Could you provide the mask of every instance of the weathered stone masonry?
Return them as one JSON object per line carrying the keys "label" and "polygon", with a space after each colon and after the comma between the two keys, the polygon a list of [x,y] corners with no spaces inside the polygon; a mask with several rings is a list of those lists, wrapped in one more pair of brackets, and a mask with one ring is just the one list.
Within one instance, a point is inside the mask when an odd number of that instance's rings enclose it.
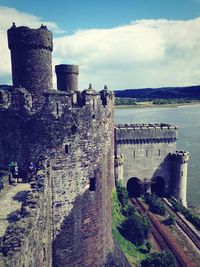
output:
{"label": "weathered stone masonry", "polygon": [[[19,164],[21,175],[25,177],[27,166],[30,161],[38,162],[45,161],[42,177],[37,176],[32,186],[33,190],[30,203],[35,203],[34,212],[30,211],[26,217],[22,211],[21,218],[7,230],[1,245],[4,263],[10,266],[58,266],[95,267],[106,263],[107,256],[112,254],[114,248],[111,231],[111,192],[114,185],[114,168],[113,164],[114,144],[113,105],[115,96],[105,88],[98,93],[90,87],[81,93],[77,89],[77,71],[74,78],[70,75],[70,79],[61,79],[59,85],[64,91],[51,90],[51,78],[49,62],[51,57],[52,43],[51,33],[43,26],[39,29],[33,30],[26,27],[18,27],[14,25],[8,32],[12,63],[13,79],[14,87],[4,86],[0,88],[0,121],[3,128],[0,137],[0,162],[6,167],[11,160],[16,160]],[[15,249],[11,250],[15,231],[19,228],[18,232],[26,231],[21,235],[21,239],[15,242]],[[30,219],[31,226],[27,227],[27,223]],[[35,41],[35,33],[39,34]],[[37,196],[39,201],[33,201]],[[24,223],[24,227],[19,226]]]}
{"label": "weathered stone masonry", "polygon": [[[186,207],[187,203],[186,199],[187,185],[187,166],[189,155],[187,151],[176,151],[176,143],[178,136],[178,127],[162,123],[160,124],[120,124],[115,126],[115,173],[116,179],[122,179],[125,186],[134,186],[134,181],[136,182],[143,183],[143,188],[146,182],[147,189],[151,184],[151,191],[153,192],[157,191],[163,196],[172,196],[181,201]],[[138,183],[138,189],[140,186]]]}

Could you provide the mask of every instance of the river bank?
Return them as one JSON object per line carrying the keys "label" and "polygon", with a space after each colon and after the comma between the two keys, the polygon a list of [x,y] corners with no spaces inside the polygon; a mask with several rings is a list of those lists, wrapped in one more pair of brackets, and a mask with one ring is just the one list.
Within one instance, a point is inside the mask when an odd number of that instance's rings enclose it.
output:
{"label": "river bank", "polygon": [[176,108],[184,106],[191,106],[200,104],[200,101],[190,101],[192,102],[185,103],[181,103],[165,104],[153,104],[153,102],[137,102],[137,104],[135,105],[115,105],[115,109],[129,109],[146,108]]}

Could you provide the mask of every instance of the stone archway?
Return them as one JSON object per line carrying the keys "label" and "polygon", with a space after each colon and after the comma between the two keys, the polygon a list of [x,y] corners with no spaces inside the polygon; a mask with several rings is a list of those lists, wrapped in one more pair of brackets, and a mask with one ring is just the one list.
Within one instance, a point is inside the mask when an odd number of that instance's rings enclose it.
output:
{"label": "stone archway", "polygon": [[159,177],[153,177],[151,187],[151,193],[153,193],[160,197],[165,197],[166,193],[166,186],[165,179],[163,177],[157,176]]}
{"label": "stone archway", "polygon": [[127,190],[128,192],[130,197],[140,197],[142,193],[142,188],[140,179],[137,178],[137,177],[133,177],[129,179],[127,183]]}

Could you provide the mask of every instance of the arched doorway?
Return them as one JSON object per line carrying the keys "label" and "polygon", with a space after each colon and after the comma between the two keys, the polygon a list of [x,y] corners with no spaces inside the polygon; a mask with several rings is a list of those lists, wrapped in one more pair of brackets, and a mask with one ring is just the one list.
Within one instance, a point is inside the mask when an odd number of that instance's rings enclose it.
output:
{"label": "arched doorway", "polygon": [[166,185],[165,181],[163,177],[157,176],[159,177],[153,177],[152,182],[151,189],[151,193],[153,193],[160,197],[164,197],[166,193]]}
{"label": "arched doorway", "polygon": [[142,192],[142,188],[140,180],[136,177],[132,177],[134,178],[130,178],[127,183],[127,190],[129,194],[130,197],[140,197]]}

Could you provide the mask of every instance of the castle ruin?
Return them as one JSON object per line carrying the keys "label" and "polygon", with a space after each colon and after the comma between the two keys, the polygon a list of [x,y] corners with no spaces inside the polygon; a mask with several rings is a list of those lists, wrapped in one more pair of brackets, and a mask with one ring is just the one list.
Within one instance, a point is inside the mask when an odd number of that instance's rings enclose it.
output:
{"label": "castle ruin", "polygon": [[55,67],[57,78],[57,90],[52,89],[52,60],[53,42],[52,33],[43,25],[38,29],[31,29],[27,27],[18,27],[14,24],[8,31],[8,44],[11,54],[13,86],[0,85],[0,119],[2,130],[0,136],[0,162],[2,168],[6,168],[11,161],[18,161],[21,177],[26,177],[28,164],[32,162],[38,163],[39,170],[31,184],[31,189],[22,207],[17,221],[9,225],[5,232],[4,236],[0,237],[0,265],[14,267],[51,267],[92,267],[107,266],[110,257],[117,257],[117,261],[122,262],[123,266],[128,266],[125,258],[113,241],[111,229],[111,194],[115,184],[115,179],[122,179],[130,192],[142,193],[142,188],[151,184],[152,191],[161,195],[167,193],[186,203],[186,183],[188,152],[176,152],[177,128],[169,125],[117,125],[114,130],[113,114],[114,110],[114,95],[106,87],[98,93],[91,86],[82,92],[78,91],[78,78],[79,70],[78,66],[62,64]]}
{"label": "castle ruin", "polygon": [[13,225],[7,229],[1,244],[4,260],[8,266],[48,266],[77,266],[100,266],[106,263],[109,254],[113,254],[114,246],[111,231],[111,193],[114,186],[114,168],[113,164],[114,146],[114,129],[113,114],[114,94],[105,88],[98,93],[91,86],[82,92],[78,92],[78,66],[70,65],[57,65],[56,69],[58,90],[52,90],[52,65],[51,56],[53,48],[52,34],[44,25],[37,29],[31,29],[27,27],[18,27],[14,24],[8,31],[8,43],[11,54],[13,86],[0,86],[0,119],[2,130],[0,136],[0,158],[1,166],[7,167],[11,160],[18,162],[21,177],[25,177],[29,162],[39,162],[41,167],[32,184],[32,190],[29,194],[27,202],[23,204],[21,218]]}

